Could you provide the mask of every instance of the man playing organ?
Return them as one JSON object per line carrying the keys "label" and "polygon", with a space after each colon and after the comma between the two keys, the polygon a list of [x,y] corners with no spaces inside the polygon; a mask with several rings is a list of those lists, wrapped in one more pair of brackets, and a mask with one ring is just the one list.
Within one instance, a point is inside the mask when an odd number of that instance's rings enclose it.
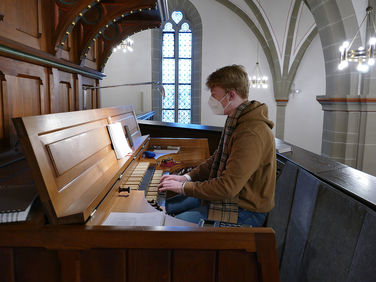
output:
{"label": "man playing organ", "polygon": [[212,93],[208,103],[215,114],[228,116],[222,134],[220,142],[217,149],[213,155],[189,173],[182,176],[174,175],[166,175],[162,177],[159,187],[159,191],[169,190],[180,194],[166,201],[166,212],[175,214],[177,218],[197,223],[202,219],[255,226],[263,226],[267,213],[274,207],[274,195],[276,175],[276,157],[274,136],[272,132],[273,122],[268,119],[268,110],[266,105],[256,101],[248,101],[249,85],[248,75],[242,66],[233,65],[221,68],[209,75],[206,84]]}

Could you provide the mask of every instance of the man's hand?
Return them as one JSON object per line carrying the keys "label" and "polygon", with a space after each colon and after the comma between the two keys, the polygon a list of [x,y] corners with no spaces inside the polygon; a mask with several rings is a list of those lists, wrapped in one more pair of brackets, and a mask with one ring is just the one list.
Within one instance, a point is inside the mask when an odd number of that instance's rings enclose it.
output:
{"label": "man's hand", "polygon": [[164,179],[162,178],[160,183],[158,187],[159,191],[161,191],[162,192],[167,190],[172,191],[179,194],[183,194],[183,184],[186,180],[186,178],[184,176],[185,181],[179,181],[167,179]]}
{"label": "man's hand", "polygon": [[184,176],[178,175],[165,175],[161,177],[160,183],[161,183],[166,180],[172,180],[180,182],[186,182],[187,180],[188,179]]}

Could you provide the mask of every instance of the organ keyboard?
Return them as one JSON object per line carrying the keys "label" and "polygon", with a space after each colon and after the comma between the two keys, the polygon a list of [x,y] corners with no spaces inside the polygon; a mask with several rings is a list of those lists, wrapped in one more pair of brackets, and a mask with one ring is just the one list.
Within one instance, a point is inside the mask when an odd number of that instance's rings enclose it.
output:
{"label": "organ keyboard", "polygon": [[132,172],[128,178],[123,179],[120,184],[119,193],[128,193],[132,190],[141,190],[145,191],[145,197],[148,202],[153,203],[157,203],[163,200],[158,200],[158,195],[164,194],[166,193],[159,193],[157,188],[159,184],[161,178],[163,174],[163,170],[160,169],[156,170],[154,165],[152,165],[148,162],[140,162]]}

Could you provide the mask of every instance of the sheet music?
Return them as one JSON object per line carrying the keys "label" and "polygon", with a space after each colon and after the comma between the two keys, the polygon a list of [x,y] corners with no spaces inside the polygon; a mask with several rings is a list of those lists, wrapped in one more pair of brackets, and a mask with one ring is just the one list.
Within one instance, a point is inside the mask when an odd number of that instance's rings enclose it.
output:
{"label": "sheet music", "polygon": [[169,154],[174,154],[178,153],[180,148],[176,148],[178,149],[156,149],[152,151],[156,154],[154,158],[157,159],[161,157],[162,156]]}
{"label": "sheet music", "polygon": [[112,212],[101,225],[122,226],[163,226],[165,219],[165,214],[162,212],[152,212],[140,213],[118,212]]}
{"label": "sheet music", "polygon": [[127,155],[132,153],[132,149],[130,148],[125,136],[122,126],[120,122],[115,122],[117,123],[108,124],[107,126],[112,143],[117,159],[121,159]]}

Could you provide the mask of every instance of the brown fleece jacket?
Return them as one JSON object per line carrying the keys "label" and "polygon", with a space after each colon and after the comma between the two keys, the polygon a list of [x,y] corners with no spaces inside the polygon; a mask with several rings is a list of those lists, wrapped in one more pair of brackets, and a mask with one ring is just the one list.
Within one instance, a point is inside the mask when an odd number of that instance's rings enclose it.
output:
{"label": "brown fleece jacket", "polygon": [[228,157],[225,169],[220,177],[208,180],[215,153],[207,160],[190,172],[189,175],[192,179],[192,182],[186,182],[184,188],[185,195],[194,197],[205,200],[221,200],[233,198],[239,193],[239,207],[250,211],[259,212],[269,212],[274,206],[274,198],[276,175],[276,161],[275,140],[272,132],[273,122],[268,119],[268,113],[267,106],[256,101],[253,101],[242,113],[228,143],[230,155]]}

